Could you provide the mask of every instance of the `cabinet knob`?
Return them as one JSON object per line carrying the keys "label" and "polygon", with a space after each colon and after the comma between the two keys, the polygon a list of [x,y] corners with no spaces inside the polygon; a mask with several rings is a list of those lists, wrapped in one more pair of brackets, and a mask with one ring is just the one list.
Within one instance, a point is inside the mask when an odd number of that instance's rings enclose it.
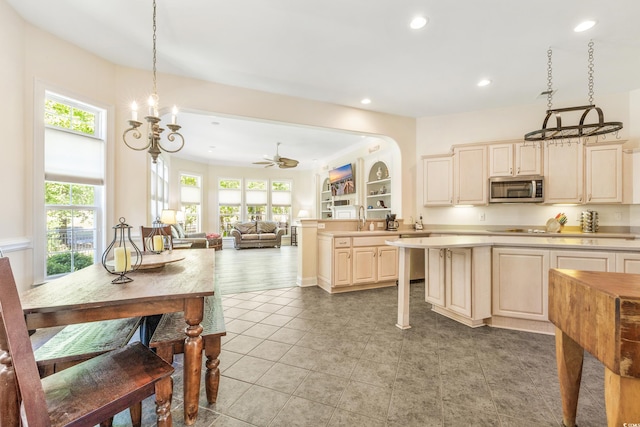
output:
{"label": "cabinet knob", "polygon": [[444,249],[440,249],[439,252],[440,259],[441,257],[442,259],[444,255],[443,254]]}
{"label": "cabinet knob", "polygon": [[591,193],[590,195],[589,193],[588,200],[589,201],[591,201],[592,197]]}
{"label": "cabinet knob", "polygon": [[513,173],[513,171],[511,167],[509,173],[511,176]]}

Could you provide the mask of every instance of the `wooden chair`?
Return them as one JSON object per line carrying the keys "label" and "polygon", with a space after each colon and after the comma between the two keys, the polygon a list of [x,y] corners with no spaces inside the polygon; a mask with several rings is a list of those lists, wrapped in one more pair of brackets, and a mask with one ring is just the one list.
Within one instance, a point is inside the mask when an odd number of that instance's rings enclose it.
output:
{"label": "wooden chair", "polygon": [[[143,251],[150,251],[154,250],[153,239],[153,235],[158,235],[158,228],[141,226],[141,235],[143,246]],[[171,227],[170,225],[166,225],[159,228],[164,236],[163,235],[164,246],[173,249],[173,243]]]}
{"label": "wooden chair", "polygon": [[134,343],[117,350],[106,353],[41,379],[38,372],[15,282],[8,258],[0,258],[0,425],[5,426],[29,425],[38,427],[59,426],[92,426],[104,421],[155,393],[158,426],[168,427],[172,426],[170,407],[172,392],[172,375],[174,368],[139,342]]}

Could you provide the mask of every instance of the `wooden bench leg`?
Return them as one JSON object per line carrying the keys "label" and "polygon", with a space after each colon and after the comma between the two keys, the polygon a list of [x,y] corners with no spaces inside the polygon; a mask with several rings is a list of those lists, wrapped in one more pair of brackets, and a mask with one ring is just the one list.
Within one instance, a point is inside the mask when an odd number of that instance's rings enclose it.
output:
{"label": "wooden bench leg", "polygon": [[575,427],[578,399],[580,387],[584,353],[583,348],[571,338],[558,328],[556,328],[556,357],[560,387],[562,401],[563,415],[563,425],[567,427]]}
{"label": "wooden bench leg", "polygon": [[171,403],[172,397],[172,388],[173,384],[171,376],[157,382],[155,386],[156,409],[157,419],[157,426],[162,427],[172,427]]}
{"label": "wooden bench leg", "polygon": [[605,367],[605,403],[607,416],[608,426],[636,425],[640,425],[640,378],[632,378],[622,377]]}
{"label": "wooden bench leg", "polygon": [[220,362],[219,357],[221,350],[221,337],[218,336],[205,337],[204,349],[206,360],[206,369],[205,380],[207,400],[209,404],[214,404],[217,400],[220,377],[219,366]]}

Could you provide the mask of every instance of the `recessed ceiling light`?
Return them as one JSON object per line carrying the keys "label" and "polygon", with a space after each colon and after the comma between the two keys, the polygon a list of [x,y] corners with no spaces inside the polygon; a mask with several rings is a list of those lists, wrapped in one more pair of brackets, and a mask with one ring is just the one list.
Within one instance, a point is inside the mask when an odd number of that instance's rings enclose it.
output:
{"label": "recessed ceiling light", "polygon": [[410,24],[410,28],[415,29],[420,29],[424,27],[427,23],[428,19],[422,16],[416,16],[411,20]]}
{"label": "recessed ceiling light", "polygon": [[487,79],[481,79],[477,84],[477,86],[482,87],[487,86],[491,84],[491,80]]}
{"label": "recessed ceiling light", "polygon": [[361,104],[367,105],[371,103],[371,99],[367,98],[363,98],[360,102],[361,102]]}
{"label": "recessed ceiling light", "polygon": [[590,29],[596,25],[596,21],[588,20],[582,22],[574,28],[574,32],[582,32]]}

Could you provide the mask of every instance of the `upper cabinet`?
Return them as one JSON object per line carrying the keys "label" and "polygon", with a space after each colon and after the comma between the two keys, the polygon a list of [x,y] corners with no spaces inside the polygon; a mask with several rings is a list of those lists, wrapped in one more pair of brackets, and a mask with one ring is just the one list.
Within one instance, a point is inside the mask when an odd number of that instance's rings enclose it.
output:
{"label": "upper cabinet", "polygon": [[586,203],[621,203],[623,200],[623,156],[621,144],[611,145],[599,144],[585,147],[586,166],[585,170],[586,198]]}
{"label": "upper cabinet", "polygon": [[542,175],[542,150],[540,144],[525,144],[521,142],[515,143],[493,144],[488,146],[489,152],[489,176],[493,177],[538,175]]}
{"label": "upper cabinet", "polygon": [[484,205],[488,203],[487,145],[471,145],[469,146],[459,146],[454,148],[454,204],[459,205]]}
{"label": "upper cabinet", "polygon": [[423,206],[449,206],[453,204],[453,159],[451,155],[443,156],[427,156],[423,157]]}
{"label": "upper cabinet", "polygon": [[366,198],[367,218],[385,218],[387,214],[391,212],[392,203],[391,180],[390,172],[388,167],[383,161],[377,161],[371,167],[367,176],[366,189]]}
{"label": "upper cabinet", "polygon": [[573,144],[563,144],[557,145],[551,144],[544,148],[545,203],[584,203],[583,186],[583,145],[575,143]]}

